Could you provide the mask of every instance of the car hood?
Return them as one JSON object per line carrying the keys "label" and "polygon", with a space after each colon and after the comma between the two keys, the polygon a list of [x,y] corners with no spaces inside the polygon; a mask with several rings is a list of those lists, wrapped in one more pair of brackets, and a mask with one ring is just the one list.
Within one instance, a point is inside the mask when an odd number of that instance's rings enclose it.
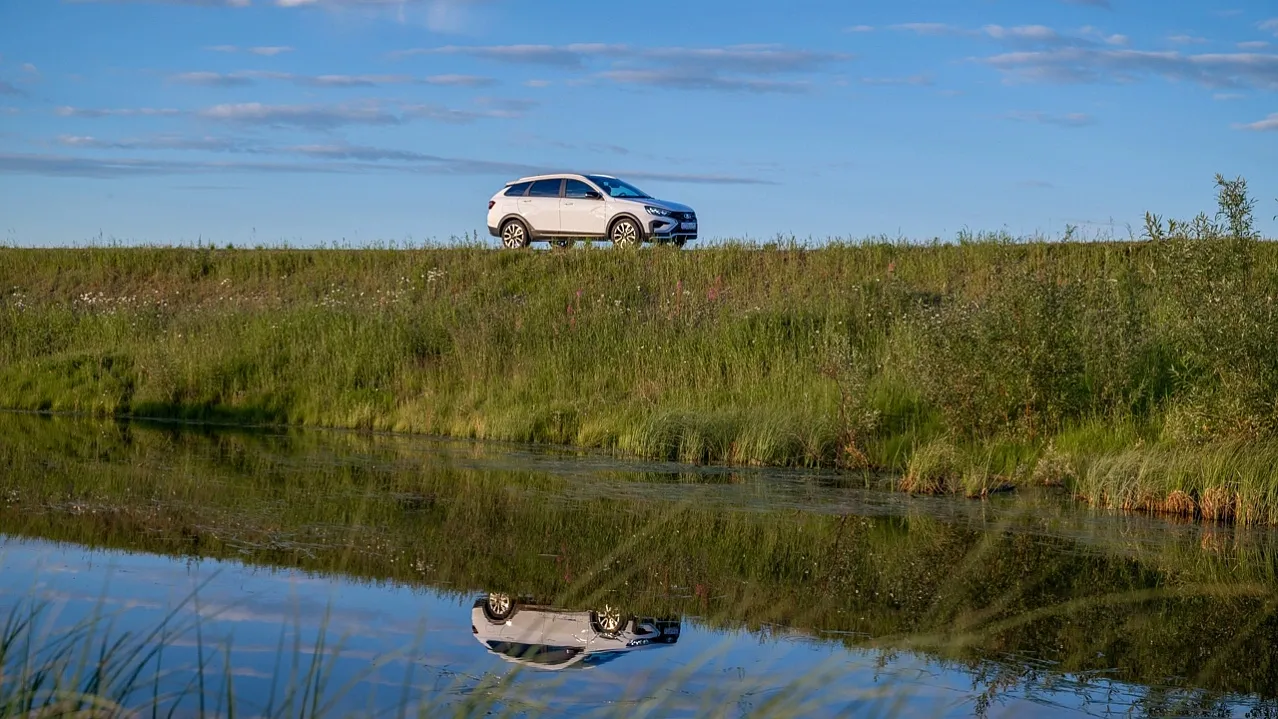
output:
{"label": "car hood", "polygon": [[636,204],[652,206],[675,212],[694,212],[693,208],[686,205],[674,202],[652,198],[645,198],[641,199],[633,198],[626,198],[626,202],[632,202]]}

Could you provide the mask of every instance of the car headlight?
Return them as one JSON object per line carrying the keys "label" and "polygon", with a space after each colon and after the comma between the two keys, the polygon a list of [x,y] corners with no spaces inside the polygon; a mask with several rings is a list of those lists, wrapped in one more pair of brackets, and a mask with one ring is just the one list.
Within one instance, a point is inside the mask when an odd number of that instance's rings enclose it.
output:
{"label": "car headlight", "polygon": [[649,214],[664,217],[671,217],[673,213],[672,212],[658,207],[650,206],[645,206],[645,209]]}

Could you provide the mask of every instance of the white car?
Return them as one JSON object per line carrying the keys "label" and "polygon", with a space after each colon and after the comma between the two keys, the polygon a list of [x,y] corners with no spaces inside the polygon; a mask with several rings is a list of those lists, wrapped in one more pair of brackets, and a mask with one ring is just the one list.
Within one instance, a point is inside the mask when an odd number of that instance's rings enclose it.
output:
{"label": "white car", "polygon": [[673,644],[679,640],[681,625],[679,620],[628,617],[614,607],[606,606],[597,611],[571,611],[553,608],[543,604],[519,602],[509,594],[491,593],[475,602],[472,611],[472,631],[476,639],[490,652],[509,662],[536,669],[556,671],[571,667],[588,668],[605,663],[636,649]]}
{"label": "white car", "polygon": [[618,247],[638,246],[644,242],[672,243],[680,247],[697,237],[697,217],[691,207],[677,203],[655,199],[632,185],[614,177],[600,175],[557,174],[522,178],[509,183],[489,200],[487,224],[490,234],[501,239],[504,246],[512,249],[523,248],[535,241],[547,241],[558,247],[569,247],[576,239],[609,239]]}

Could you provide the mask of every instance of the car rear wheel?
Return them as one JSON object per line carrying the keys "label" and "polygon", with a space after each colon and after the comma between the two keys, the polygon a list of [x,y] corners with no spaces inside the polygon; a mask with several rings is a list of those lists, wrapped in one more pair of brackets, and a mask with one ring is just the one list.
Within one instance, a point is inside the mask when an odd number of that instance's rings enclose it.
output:
{"label": "car rear wheel", "polygon": [[503,246],[509,249],[521,249],[529,246],[530,240],[529,234],[527,228],[524,223],[518,220],[513,219],[508,221],[502,226],[501,233],[501,238]]}
{"label": "car rear wheel", "polygon": [[639,247],[643,241],[642,231],[637,222],[629,218],[623,217],[614,223],[610,232],[610,238],[616,247]]}

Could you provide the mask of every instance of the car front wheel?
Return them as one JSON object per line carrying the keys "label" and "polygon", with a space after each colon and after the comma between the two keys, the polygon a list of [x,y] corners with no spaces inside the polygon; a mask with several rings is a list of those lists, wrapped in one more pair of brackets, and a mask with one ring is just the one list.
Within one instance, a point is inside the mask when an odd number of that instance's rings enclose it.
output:
{"label": "car front wheel", "polygon": [[602,609],[596,611],[595,614],[598,627],[604,634],[617,634],[625,625],[625,619],[618,608],[606,604]]}
{"label": "car front wheel", "polygon": [[628,218],[622,218],[613,225],[609,236],[616,247],[637,247],[642,244],[643,240],[641,229],[635,221]]}
{"label": "car front wheel", "polygon": [[486,599],[486,607],[489,618],[495,621],[503,621],[509,618],[515,612],[515,603],[510,595],[503,593],[494,593],[488,595]]}
{"label": "car front wheel", "polygon": [[501,238],[503,246],[509,249],[521,249],[529,246],[530,240],[527,228],[521,221],[512,219],[506,222],[502,227],[501,234]]}

